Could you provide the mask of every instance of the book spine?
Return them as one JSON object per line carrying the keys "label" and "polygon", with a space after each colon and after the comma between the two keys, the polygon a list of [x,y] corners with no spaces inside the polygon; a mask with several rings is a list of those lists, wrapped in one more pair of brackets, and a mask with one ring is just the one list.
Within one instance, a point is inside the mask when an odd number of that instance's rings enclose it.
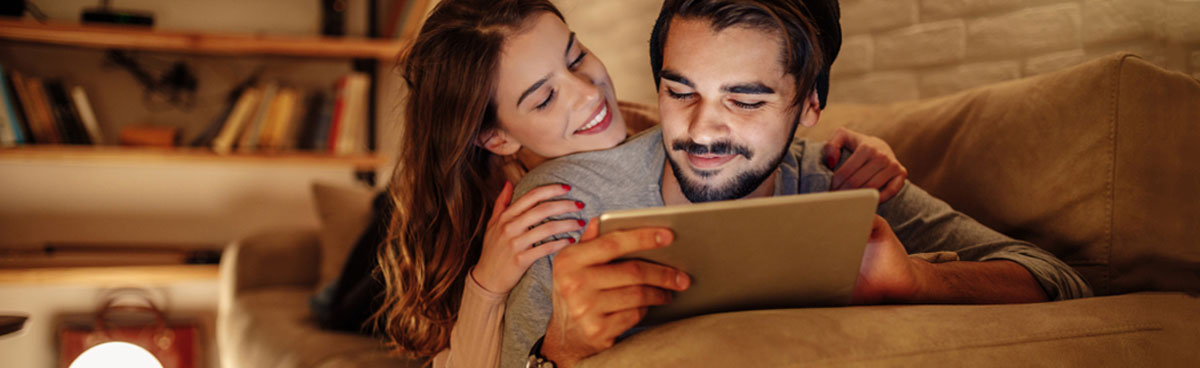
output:
{"label": "book spine", "polygon": [[258,148],[260,136],[270,111],[270,108],[275,98],[279,87],[277,84],[269,83],[263,91],[259,106],[256,112],[252,117],[241,138],[238,147],[238,152],[254,152]]}
{"label": "book spine", "polygon": [[238,100],[237,103],[223,126],[222,130],[213,143],[213,151],[224,154],[231,152],[235,142],[242,133],[247,120],[249,120],[258,104],[262,92],[256,88],[251,88],[246,90]]}
{"label": "book spine", "polygon": [[54,117],[62,134],[63,143],[89,145],[91,141],[81,121],[79,121],[77,111],[71,100],[68,96],[66,90],[61,81],[54,80],[46,82],[46,90],[49,103]]}
{"label": "book spine", "polygon": [[33,112],[37,117],[36,121],[43,138],[39,137],[39,141],[43,141],[48,144],[58,144],[63,143],[61,132],[58,130],[57,123],[51,114],[46,92],[42,79],[36,78],[27,78],[27,90],[29,94]]}
{"label": "book spine", "polygon": [[7,78],[6,72],[0,71],[0,90],[6,95],[3,102],[5,111],[10,117],[14,134],[14,139],[16,143],[21,144],[31,143],[28,127],[27,120],[24,116],[22,105],[18,98],[12,78]]}
{"label": "book spine", "polygon": [[80,121],[87,132],[88,136],[93,144],[100,145],[104,143],[104,141],[102,133],[89,99],[84,89],[80,86],[75,86],[71,88],[71,97],[74,104]]}
{"label": "book spine", "polygon": [[345,107],[346,117],[343,122],[337,149],[334,153],[341,154],[358,154],[366,152],[366,124],[367,102],[369,86],[369,77],[364,74],[355,73],[350,76],[347,83],[347,95]]}
{"label": "book spine", "polygon": [[338,81],[335,90],[335,95],[331,117],[331,121],[329,129],[327,148],[330,152],[337,152],[339,137],[345,119],[346,95],[347,76],[343,76]]}

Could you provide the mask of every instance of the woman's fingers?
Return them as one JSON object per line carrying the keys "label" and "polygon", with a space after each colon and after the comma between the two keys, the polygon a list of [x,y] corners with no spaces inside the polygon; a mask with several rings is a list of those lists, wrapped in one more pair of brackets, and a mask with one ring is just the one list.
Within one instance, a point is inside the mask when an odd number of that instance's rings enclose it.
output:
{"label": "woman's fingers", "polygon": [[522,268],[526,269],[534,262],[539,259],[555,253],[569,245],[574,243],[573,238],[565,238],[541,244],[522,251],[517,254],[517,260]]}
{"label": "woman's fingers", "polygon": [[582,229],[584,226],[583,220],[569,219],[567,220],[560,220],[547,222],[537,226],[524,233],[513,238],[512,243],[515,247],[527,248],[533,244],[557,234],[565,233]]}
{"label": "woman's fingers", "polygon": [[583,207],[581,202],[569,200],[560,200],[556,201],[543,202],[524,212],[515,217],[511,217],[505,226],[510,227],[511,235],[516,236],[552,217],[556,216],[580,211]]}
{"label": "woman's fingers", "polygon": [[856,146],[858,142],[850,142],[853,141],[857,141],[857,138],[852,136],[849,131],[844,128],[839,128],[826,143],[824,147],[825,163],[831,169],[835,168],[840,159],[842,149],[848,144],[851,146]]}
{"label": "woman's fingers", "polygon": [[551,199],[551,198],[565,194],[570,191],[570,186],[563,184],[553,184],[542,186],[534,189],[519,198],[508,207],[508,211],[501,215],[500,222],[507,222],[511,219],[524,213],[530,208],[541,202]]}
{"label": "woman's fingers", "polygon": [[874,151],[865,147],[857,147],[847,160],[834,173],[831,186],[831,190],[838,190],[844,187],[847,180],[853,175],[861,170],[870,160],[870,156],[874,154]]}
{"label": "woman's fingers", "polygon": [[509,202],[511,202],[513,194],[513,186],[510,181],[506,181],[500,194],[498,195],[494,205],[492,213],[489,219],[489,224],[496,222],[501,213],[503,213],[507,208]]}
{"label": "woman's fingers", "polygon": [[881,203],[886,201],[892,198],[897,195],[900,190],[905,182],[905,178],[898,176],[893,178],[888,183],[880,192],[879,202]]}

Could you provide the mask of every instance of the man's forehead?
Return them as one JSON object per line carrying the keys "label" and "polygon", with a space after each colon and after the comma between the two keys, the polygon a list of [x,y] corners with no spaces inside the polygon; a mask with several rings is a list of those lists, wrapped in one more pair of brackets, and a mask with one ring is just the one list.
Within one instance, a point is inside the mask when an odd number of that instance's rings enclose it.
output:
{"label": "man's forehead", "polygon": [[709,20],[694,18],[677,18],[672,20],[663,52],[663,69],[675,72],[698,84],[711,83],[725,84],[730,83],[761,82],[768,85],[777,85],[787,79],[782,60],[781,40],[777,33],[759,27],[733,26],[716,31]]}

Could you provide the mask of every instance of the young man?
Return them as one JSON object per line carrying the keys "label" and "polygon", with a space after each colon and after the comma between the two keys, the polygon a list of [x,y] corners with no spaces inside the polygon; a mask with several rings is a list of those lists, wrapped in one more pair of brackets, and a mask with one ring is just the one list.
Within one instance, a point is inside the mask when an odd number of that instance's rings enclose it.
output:
{"label": "young man", "polygon": [[[666,0],[651,39],[652,66],[658,82],[661,129],[652,129],[611,150],[578,154],[546,163],[527,175],[518,188],[518,193],[544,184],[563,183],[572,185],[571,198],[587,204],[579,218],[588,219],[611,210],[829,191],[833,172],[822,164],[822,144],[792,139],[798,125],[812,126],[819,121],[821,101],[816,89],[823,65],[836,50],[822,50],[821,31],[812,21],[831,3],[835,20],[826,27],[836,27],[836,2],[789,0]],[[1003,303],[1069,299],[1092,294],[1078,273],[1046,252],[988,229],[908,182],[897,195],[879,206],[854,293],[854,303]],[[640,321],[648,307],[669,303],[672,292],[688,288],[688,276],[671,268],[638,261],[610,262],[626,253],[670,245],[672,234],[668,229],[646,229],[596,236],[595,226],[589,226],[578,244],[564,249],[555,258],[539,260],[510,294],[506,311],[502,361],[506,367],[547,361],[565,367],[605,349]],[[936,264],[909,257],[908,253],[953,251],[963,260]],[[757,244],[730,244],[750,249]]]}

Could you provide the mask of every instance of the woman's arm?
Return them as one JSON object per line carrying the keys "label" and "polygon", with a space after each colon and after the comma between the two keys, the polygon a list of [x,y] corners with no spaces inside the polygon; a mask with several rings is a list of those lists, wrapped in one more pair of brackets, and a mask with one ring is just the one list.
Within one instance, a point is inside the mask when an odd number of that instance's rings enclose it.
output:
{"label": "woman's arm", "polygon": [[458,313],[458,319],[451,331],[450,347],[433,358],[433,368],[466,367],[499,367],[499,361],[501,334],[501,325],[507,293],[496,293],[486,290],[476,281],[472,270],[465,282],[462,298]]}

